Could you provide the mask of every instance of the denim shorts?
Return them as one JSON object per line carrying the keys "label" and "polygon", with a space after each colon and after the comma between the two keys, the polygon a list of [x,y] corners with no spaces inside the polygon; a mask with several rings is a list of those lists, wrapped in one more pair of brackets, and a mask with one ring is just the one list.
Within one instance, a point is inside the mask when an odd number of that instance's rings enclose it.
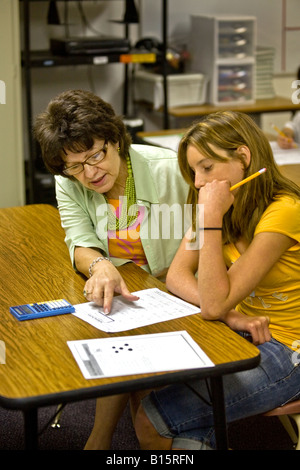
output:
{"label": "denim shorts", "polygon": [[[277,341],[273,339],[259,346],[261,357],[260,365],[253,369],[223,376],[223,382],[227,423],[251,416],[261,414],[286,403],[300,398],[300,373],[299,360],[295,352]],[[153,392],[143,400],[143,407],[148,417],[160,435],[173,439],[173,448],[197,450],[215,448],[215,439],[213,413],[210,401],[209,382],[202,379],[183,384],[175,384]]]}

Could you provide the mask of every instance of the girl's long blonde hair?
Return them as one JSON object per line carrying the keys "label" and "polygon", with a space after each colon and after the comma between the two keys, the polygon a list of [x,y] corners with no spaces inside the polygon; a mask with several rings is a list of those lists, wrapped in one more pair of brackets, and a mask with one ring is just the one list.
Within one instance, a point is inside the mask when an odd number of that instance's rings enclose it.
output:
{"label": "girl's long blonde hair", "polygon": [[[219,161],[226,162],[230,158],[240,160],[244,166],[244,178],[256,172],[266,166],[267,170],[263,177],[256,178],[241,187],[235,197],[235,203],[225,215],[223,219],[223,243],[236,242],[242,236],[250,242],[253,237],[255,229],[263,213],[271,202],[280,194],[285,194],[300,199],[300,187],[282,175],[274,159],[271,147],[265,135],[249,116],[240,112],[222,111],[216,113],[209,115],[201,121],[195,124],[186,132],[179,145],[178,156],[179,165],[182,175],[190,187],[187,203],[192,204],[194,209],[193,213],[196,214],[196,206],[198,199],[198,191],[194,185],[194,173],[188,165],[187,156],[188,146],[192,145],[208,158]],[[247,169],[241,156],[236,150],[241,146],[247,146],[251,153],[251,160]],[[228,157],[224,157],[214,153],[209,144],[227,152]]]}

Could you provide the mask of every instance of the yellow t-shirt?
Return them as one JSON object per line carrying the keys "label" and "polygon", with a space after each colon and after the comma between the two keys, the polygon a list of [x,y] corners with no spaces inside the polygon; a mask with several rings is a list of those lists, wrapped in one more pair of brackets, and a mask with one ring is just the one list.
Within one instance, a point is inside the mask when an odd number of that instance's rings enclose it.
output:
{"label": "yellow t-shirt", "polygon": [[[140,227],[143,217],[143,208],[139,206],[139,213],[135,222],[125,230],[108,231],[108,241],[109,255],[112,257],[131,260],[140,266],[144,266],[148,264],[140,238]],[[108,203],[114,207],[116,215],[119,217],[119,213],[121,209],[119,202],[119,200],[109,199]]]}
{"label": "yellow t-shirt", "polygon": [[[268,315],[270,319],[270,330],[273,337],[290,348],[296,340],[300,340],[300,200],[295,200],[288,196],[281,196],[272,203],[263,214],[256,228],[254,236],[262,232],[273,232],[285,234],[298,242],[284,253],[253,292],[237,306],[237,310],[250,316],[261,315]],[[234,244],[224,246],[223,251],[227,267],[237,260],[240,255]]]}

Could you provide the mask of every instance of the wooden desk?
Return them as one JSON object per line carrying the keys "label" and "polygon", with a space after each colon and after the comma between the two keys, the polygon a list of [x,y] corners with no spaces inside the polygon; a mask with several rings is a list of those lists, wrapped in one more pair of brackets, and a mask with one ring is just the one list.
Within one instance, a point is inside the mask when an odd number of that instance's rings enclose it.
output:
{"label": "wooden desk", "polygon": [[282,174],[288,178],[293,181],[299,186],[300,186],[300,164],[294,164],[296,165],[290,164],[292,165],[283,165],[279,167]]}
{"label": "wooden desk", "polygon": [[[259,350],[221,323],[204,321],[197,315],[119,333],[118,336],[182,330],[187,330],[217,366],[213,368],[160,373],[90,380],[85,380],[67,345],[67,341],[111,336],[70,315],[19,322],[9,313],[9,306],[64,297],[73,304],[85,302],[82,292],[85,279],[72,269],[57,209],[47,205],[31,205],[0,210],[1,223],[0,230],[1,247],[0,252],[0,338],[6,344],[6,364],[0,365],[0,405],[7,408],[23,410],[25,420],[25,444],[28,449],[37,447],[37,411],[38,407],[81,400],[164,385],[197,377],[210,377],[213,395],[216,430],[219,448],[226,447],[227,441],[223,398],[222,375],[235,371],[249,369],[258,365],[260,359]],[[163,284],[131,262],[119,268],[131,291],[155,287],[166,290]]]}
{"label": "wooden desk", "polygon": [[217,106],[208,104],[195,106],[191,106],[169,107],[168,111],[171,116],[179,118],[182,117],[201,116],[209,114],[217,111],[229,109],[243,112],[251,114],[258,114],[274,112],[296,111],[300,109],[300,105],[293,104],[291,99],[277,96],[271,99],[262,99],[258,100],[253,103],[243,103],[227,106],[226,104]]}

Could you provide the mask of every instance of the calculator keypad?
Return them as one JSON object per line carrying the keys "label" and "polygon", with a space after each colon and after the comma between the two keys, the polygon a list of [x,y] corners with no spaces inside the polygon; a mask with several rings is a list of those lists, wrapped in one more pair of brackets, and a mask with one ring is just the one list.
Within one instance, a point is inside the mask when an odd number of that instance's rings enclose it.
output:
{"label": "calculator keypad", "polygon": [[10,307],[10,312],[19,320],[24,320],[36,318],[41,318],[46,316],[50,316],[71,313],[75,311],[74,307],[68,302],[64,299],[59,299],[57,300],[28,304]]}

